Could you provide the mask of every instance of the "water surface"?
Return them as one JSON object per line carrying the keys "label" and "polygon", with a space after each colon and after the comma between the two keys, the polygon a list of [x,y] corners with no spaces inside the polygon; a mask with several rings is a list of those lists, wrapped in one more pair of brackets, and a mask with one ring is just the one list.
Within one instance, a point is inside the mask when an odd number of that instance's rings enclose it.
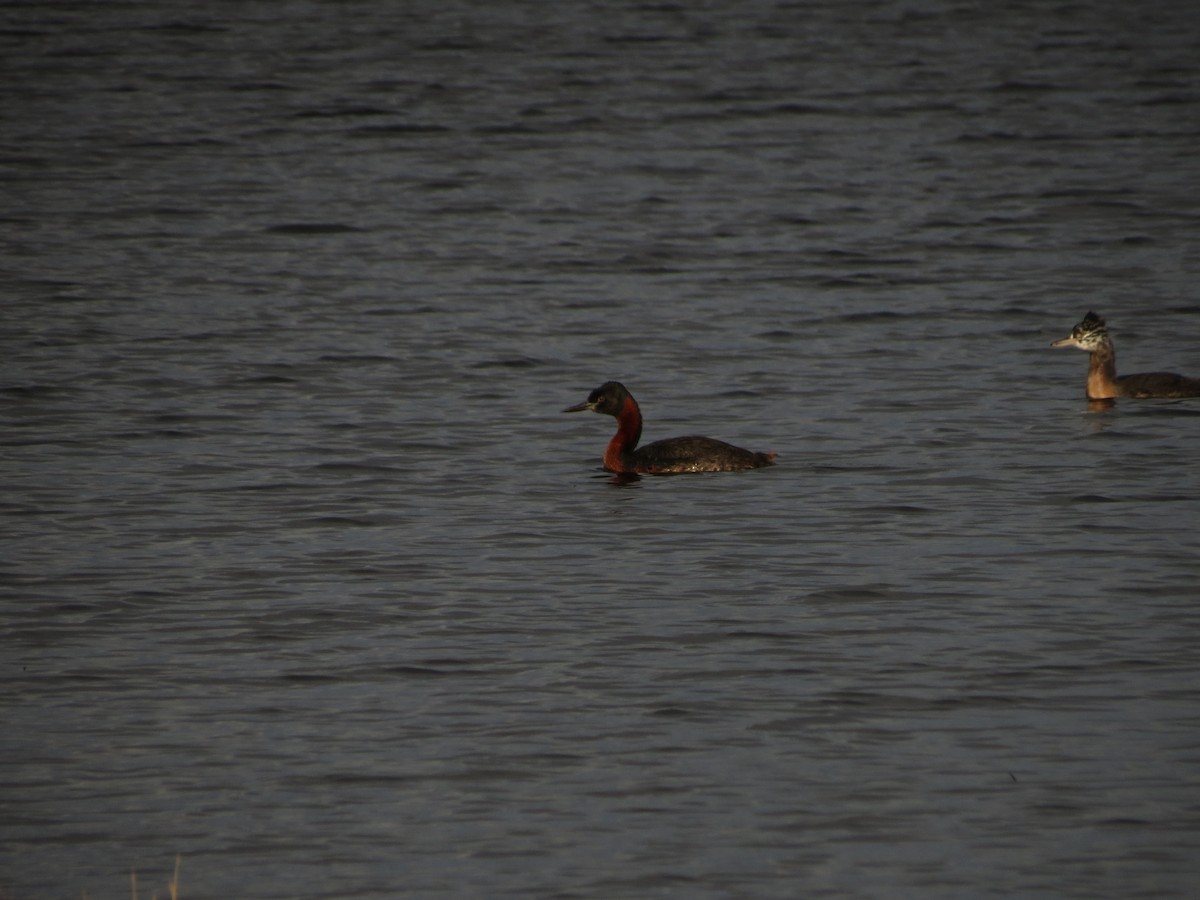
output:
{"label": "water surface", "polygon": [[[1154,400],[1092,411],[1083,399],[1084,354],[1048,348],[1091,308],[1108,318],[1123,372],[1166,369],[1200,376],[1196,20],[1182,4],[737,4],[246,4],[180,9],[133,3],[17,5],[3,13],[3,269],[2,599],[4,816],[0,820],[0,893],[13,897],[127,897],[129,869],[160,896],[178,853],[184,897],[523,897],[1188,897],[1200,871],[1200,729],[1197,725],[1200,404]],[[643,404],[647,441],[695,431],[780,455],[766,471],[613,483],[598,467],[611,419],[557,413],[606,379],[621,379]]]}

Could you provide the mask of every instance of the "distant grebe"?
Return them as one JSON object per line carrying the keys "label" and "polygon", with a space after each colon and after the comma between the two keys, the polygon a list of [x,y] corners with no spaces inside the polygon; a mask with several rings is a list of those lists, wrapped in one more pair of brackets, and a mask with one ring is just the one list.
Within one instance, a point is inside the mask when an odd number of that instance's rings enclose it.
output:
{"label": "distant grebe", "polygon": [[1089,311],[1084,319],[1074,327],[1068,337],[1051,343],[1051,347],[1075,347],[1090,353],[1086,392],[1088,399],[1103,400],[1120,397],[1129,398],[1167,398],[1200,397],[1200,378],[1190,378],[1173,373],[1157,372],[1116,376],[1115,347],[1109,337],[1104,319]]}
{"label": "distant grebe", "polygon": [[627,389],[618,382],[610,381],[593,390],[585,401],[562,411],[569,412],[587,410],[616,417],[618,421],[618,430],[607,446],[603,460],[605,469],[617,473],[667,474],[747,470],[772,465],[776,454],[749,451],[712,438],[697,436],[688,436],[657,441],[636,450],[642,431],[642,417],[639,406]]}

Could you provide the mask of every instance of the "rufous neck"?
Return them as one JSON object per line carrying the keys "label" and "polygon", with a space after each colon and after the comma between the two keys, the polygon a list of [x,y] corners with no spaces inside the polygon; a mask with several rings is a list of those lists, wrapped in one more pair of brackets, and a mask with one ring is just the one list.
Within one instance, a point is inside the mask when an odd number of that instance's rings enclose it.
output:
{"label": "rufous neck", "polygon": [[642,429],[642,418],[639,407],[632,396],[627,396],[621,409],[617,416],[618,430],[607,446],[604,458],[604,466],[612,472],[630,472],[634,470],[629,458],[640,440]]}

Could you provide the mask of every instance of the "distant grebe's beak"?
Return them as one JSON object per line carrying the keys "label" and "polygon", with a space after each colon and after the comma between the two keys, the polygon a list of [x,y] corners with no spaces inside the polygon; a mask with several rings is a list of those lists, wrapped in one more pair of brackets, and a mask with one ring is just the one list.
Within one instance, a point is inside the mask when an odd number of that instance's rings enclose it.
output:
{"label": "distant grebe's beak", "polygon": [[1053,342],[1049,345],[1053,348],[1068,346],[1076,346],[1077,344],[1074,338],[1070,336]]}
{"label": "distant grebe's beak", "polygon": [[587,401],[583,402],[562,410],[562,412],[567,413],[580,411],[594,409],[594,404]]}

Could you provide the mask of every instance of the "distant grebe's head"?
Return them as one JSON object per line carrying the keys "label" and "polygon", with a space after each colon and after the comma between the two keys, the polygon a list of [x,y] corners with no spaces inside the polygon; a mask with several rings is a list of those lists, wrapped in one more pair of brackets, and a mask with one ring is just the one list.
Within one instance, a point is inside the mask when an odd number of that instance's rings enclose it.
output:
{"label": "distant grebe's head", "polygon": [[626,388],[620,382],[610,381],[593,390],[586,401],[564,409],[563,412],[573,412],[585,410],[591,410],[597,413],[618,416],[624,407],[625,402],[630,396]]}
{"label": "distant grebe's head", "polygon": [[1067,338],[1052,342],[1051,347],[1060,347],[1071,346],[1090,352],[1100,348],[1108,342],[1108,334],[1104,319],[1089,311],[1082,321],[1077,324]]}

